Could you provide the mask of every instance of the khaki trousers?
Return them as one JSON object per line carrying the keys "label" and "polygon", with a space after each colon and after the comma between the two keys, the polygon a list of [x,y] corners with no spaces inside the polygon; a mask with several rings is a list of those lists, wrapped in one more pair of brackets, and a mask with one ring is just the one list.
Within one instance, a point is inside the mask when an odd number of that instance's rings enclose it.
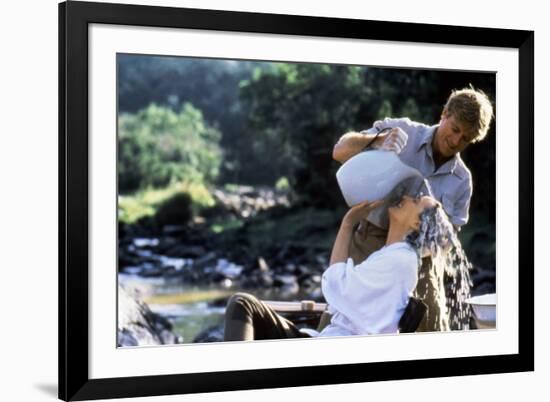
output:
{"label": "khaki trousers", "polygon": [[[446,307],[446,302],[443,278],[443,272],[437,272],[432,267],[431,258],[423,258],[421,266],[419,270],[419,277],[417,286],[415,296],[422,299],[428,308],[428,309],[416,332],[446,331],[450,329],[449,324],[449,319]],[[386,241],[387,235],[387,230],[378,227],[374,225],[366,220],[362,220],[353,234],[349,250],[349,254],[356,265],[365,260],[369,255],[383,247]]]}
{"label": "khaki trousers", "polygon": [[226,308],[224,328],[224,341],[240,341],[274,339],[303,338],[311,337],[307,334],[300,332],[297,326],[289,320],[276,313],[273,309],[251,294],[239,292],[233,295],[229,300]]}

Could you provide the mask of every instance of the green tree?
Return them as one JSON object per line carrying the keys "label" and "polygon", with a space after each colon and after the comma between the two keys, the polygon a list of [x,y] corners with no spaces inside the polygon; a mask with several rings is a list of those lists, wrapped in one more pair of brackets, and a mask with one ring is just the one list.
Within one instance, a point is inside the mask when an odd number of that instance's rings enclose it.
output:
{"label": "green tree", "polygon": [[263,62],[216,59],[203,59],[183,57],[153,56],[122,54],[117,57],[118,68],[119,111],[134,113],[153,103],[178,111],[182,104],[188,102],[202,111],[204,119],[213,127],[217,128],[223,135],[219,144],[224,150],[224,156],[220,169],[220,181],[241,182],[252,181],[256,169],[247,163],[247,154],[242,152],[242,132],[245,119],[248,114],[239,100],[239,83],[243,80],[250,78],[255,71],[272,69],[272,63]]}
{"label": "green tree", "polygon": [[318,205],[333,205],[340,198],[334,175],[337,165],[331,160],[332,147],[336,140],[343,132],[354,128],[361,105],[368,100],[368,90],[363,84],[364,69],[360,67],[312,64],[278,64],[275,70],[263,72],[241,86],[241,97],[249,111],[247,138],[249,142],[250,157],[255,165],[265,167],[259,171],[274,181],[278,177],[287,175],[294,190],[309,202]]}
{"label": "green tree", "polygon": [[178,113],[169,108],[152,104],[136,113],[124,113],[119,116],[118,149],[118,165],[119,191],[123,193],[151,187],[163,187],[178,181],[196,181],[213,182],[217,177],[221,160],[221,150],[219,146],[221,135],[219,131],[207,125],[204,120],[201,111],[186,102]]}

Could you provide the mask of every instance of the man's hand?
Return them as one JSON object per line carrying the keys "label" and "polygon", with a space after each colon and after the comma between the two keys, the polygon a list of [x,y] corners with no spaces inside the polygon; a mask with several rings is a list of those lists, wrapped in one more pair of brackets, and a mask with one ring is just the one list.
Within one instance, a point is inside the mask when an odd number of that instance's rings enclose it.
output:
{"label": "man's hand", "polygon": [[[399,127],[395,127],[388,130],[380,134],[375,143],[372,147],[382,150],[394,151],[397,155],[401,152],[406,145],[408,138],[407,133]],[[376,128],[376,122],[375,125]]]}
{"label": "man's hand", "polygon": [[[335,145],[333,151],[333,159],[341,163],[345,163],[349,159],[364,150],[367,145],[374,139],[375,135],[371,130],[367,130],[360,133],[354,132],[349,132],[341,136],[339,140]],[[401,128],[388,128],[387,131],[380,133],[372,145],[372,148],[392,151],[399,154],[406,145],[408,136]],[[384,130],[384,121],[378,121],[374,123],[374,127],[379,130]]]}

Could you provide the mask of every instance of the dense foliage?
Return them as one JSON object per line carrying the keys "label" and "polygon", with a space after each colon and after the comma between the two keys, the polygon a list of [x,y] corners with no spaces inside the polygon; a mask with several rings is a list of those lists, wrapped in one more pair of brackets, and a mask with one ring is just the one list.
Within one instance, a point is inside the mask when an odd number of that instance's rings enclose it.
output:
{"label": "dense foliage", "polygon": [[184,103],[178,114],[171,109],[153,104],[134,114],[124,113],[119,116],[118,153],[119,190],[123,193],[151,187],[164,187],[179,181],[213,182],[217,177],[222,155],[219,143],[221,136],[219,131],[209,126],[204,120],[201,112],[188,103]]}
{"label": "dense foliage", "polygon": [[201,111],[205,120],[223,133],[220,144],[224,151],[224,157],[220,166],[220,181],[255,183],[255,167],[246,163],[248,156],[242,134],[247,113],[239,100],[240,82],[262,71],[272,69],[274,64],[261,62],[153,56],[122,54],[118,56],[119,98],[119,110],[128,113],[135,113],[153,103],[177,110],[183,103],[188,102]]}
{"label": "dense foliage", "polygon": [[[360,130],[370,127],[375,120],[386,117],[406,117],[429,124],[437,123],[443,106],[451,90],[471,85],[487,92],[491,99],[495,99],[495,75],[472,72],[314,64],[267,63],[263,62],[129,55],[120,55],[118,60],[120,125],[119,182],[121,191],[131,191],[149,186],[157,187],[188,176],[221,183],[262,184],[273,185],[284,177],[299,197],[308,204],[331,207],[342,204],[334,177],[338,164],[331,159],[332,148],[337,139],[348,130]],[[471,211],[479,211],[489,218],[495,214],[495,136],[493,124],[486,140],[472,146],[462,155],[475,177]],[[188,132],[171,141],[166,134],[152,135],[152,131],[168,133],[178,131],[156,126],[146,135],[144,125],[154,121],[153,112],[164,116],[165,122],[174,121],[171,114],[179,116],[179,126],[191,126],[196,123],[204,129],[193,142],[188,143]],[[181,108],[186,102],[192,104],[186,113]],[[216,142],[223,151],[222,157]],[[160,106],[149,106],[152,102]]]}
{"label": "dense foliage", "polygon": [[[350,66],[311,64],[279,64],[275,69],[263,72],[242,85],[241,99],[248,111],[247,130],[243,135],[250,140],[250,163],[254,164],[267,180],[273,180],[276,175],[288,176],[296,192],[309,204],[334,207],[342,202],[335,182],[335,172],[339,165],[332,160],[332,147],[340,136],[350,130],[360,130],[370,127],[375,120],[387,117],[406,117],[429,124],[437,123],[443,106],[454,82],[458,88],[472,82],[486,90],[492,98],[492,76],[488,74],[447,73],[424,70],[384,69]],[[479,171],[485,172],[474,178],[485,188],[494,190],[494,174],[484,174],[494,172],[494,142],[487,141],[478,151],[485,152],[488,157],[468,160],[475,174]],[[493,198],[483,206],[490,210]]]}

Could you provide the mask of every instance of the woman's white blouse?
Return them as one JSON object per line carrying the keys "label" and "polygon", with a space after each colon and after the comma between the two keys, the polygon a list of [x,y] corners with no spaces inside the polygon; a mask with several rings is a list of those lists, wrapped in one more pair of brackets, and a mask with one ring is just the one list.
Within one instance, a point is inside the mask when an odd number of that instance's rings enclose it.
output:
{"label": "woman's white blouse", "polygon": [[332,315],[331,323],[318,336],[364,335],[365,334],[394,333],[398,332],[398,323],[417,284],[418,260],[417,254],[411,246],[404,242],[396,242],[373,253],[359,265],[354,265],[353,260],[348,258],[347,263],[341,262],[331,265],[324,273],[322,279],[322,291],[329,306],[328,310]]}

